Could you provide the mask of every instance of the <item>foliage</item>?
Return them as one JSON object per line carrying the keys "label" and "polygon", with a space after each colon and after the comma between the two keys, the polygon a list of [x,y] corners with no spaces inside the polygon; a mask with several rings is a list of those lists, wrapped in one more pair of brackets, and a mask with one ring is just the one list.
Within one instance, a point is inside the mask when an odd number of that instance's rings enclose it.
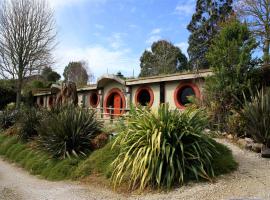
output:
{"label": "foliage", "polygon": [[241,113],[242,116],[245,121],[245,129],[248,134],[253,137],[253,139],[257,142],[262,143],[270,147],[270,126],[269,128],[270,120],[270,93],[269,91],[265,91],[261,90],[263,91],[258,92],[251,97],[251,102],[246,99],[245,99],[243,111]]}
{"label": "foliage", "polygon": [[0,137],[0,154],[9,160],[18,164],[22,167],[28,170],[31,174],[38,175],[44,178],[51,180],[58,180],[71,179],[72,173],[76,168],[79,164],[80,160],[76,158],[72,158],[63,160],[54,159],[46,153],[30,147],[25,143],[21,142],[18,137],[11,137],[1,134]]}
{"label": "foliage", "polygon": [[87,84],[88,80],[90,77],[87,71],[88,69],[88,67],[85,62],[71,62],[65,67],[63,75],[65,79],[65,81],[70,81],[76,83],[77,86],[82,86]]}
{"label": "foliage", "polygon": [[39,126],[41,119],[42,112],[41,114],[40,111],[33,107],[25,107],[21,112],[20,119],[19,117],[20,131],[19,136],[22,140],[26,141],[32,139],[38,135],[37,128]]}
{"label": "foliage", "polygon": [[188,69],[186,56],[181,52],[180,48],[173,45],[173,44],[169,42],[164,40],[159,40],[161,41],[154,42],[151,47],[151,51],[145,50],[143,54],[140,59],[141,63],[140,62],[141,71],[140,76],[142,77],[146,76],[150,76],[162,74],[169,74],[174,73]]}
{"label": "foliage", "polygon": [[18,119],[20,114],[17,110],[9,110],[7,109],[3,111],[0,114],[0,128],[5,129],[6,129],[14,125]]}
{"label": "foliage", "polygon": [[205,103],[211,115],[211,123],[215,125],[219,125],[221,129],[225,129],[226,120],[232,109],[238,110],[241,106],[241,101],[243,100],[242,93],[250,90],[248,89],[258,87],[259,75],[256,65],[256,60],[252,59],[252,54],[257,45],[255,40],[252,36],[246,24],[241,24],[237,19],[233,18],[223,24],[222,29],[219,34],[215,37],[207,55],[207,58],[214,73],[214,75],[206,79],[205,88]]}
{"label": "foliage", "polygon": [[12,80],[0,80],[0,97],[1,95],[0,102],[0,110],[2,110],[8,104],[16,101],[16,97],[15,84]]}
{"label": "foliage", "polygon": [[98,173],[110,178],[113,170],[113,168],[111,164],[119,154],[120,150],[120,146],[115,146],[113,149],[112,146],[114,141],[110,141],[107,145],[102,148],[97,150],[90,154],[90,155],[85,161],[81,162],[76,170],[73,175],[73,177],[77,179],[85,177],[91,174],[92,173]]}
{"label": "foliage", "polygon": [[187,28],[191,32],[188,43],[189,43],[188,52],[190,59],[190,63],[193,68],[209,68],[209,64],[205,56],[211,44],[213,39],[219,31],[219,23],[226,20],[226,18],[232,14],[233,10],[232,6],[233,0],[218,0],[214,1],[210,0],[197,0],[196,8],[196,12],[193,14],[192,19]]}
{"label": "foliage", "polygon": [[246,136],[245,129],[245,121],[239,112],[241,111],[232,110],[230,115],[229,115],[227,119],[228,133],[232,134],[238,137],[241,137]]}
{"label": "foliage", "polygon": [[113,163],[114,169],[112,179],[115,186],[122,182],[124,176],[129,175],[129,181],[132,188],[138,186],[142,189],[148,186],[156,186],[169,188],[175,184],[182,184],[192,178],[210,180],[214,175],[212,164],[213,155],[217,154],[215,147],[211,141],[203,132],[207,124],[207,120],[201,109],[197,110],[190,108],[182,112],[178,110],[169,110],[169,105],[162,105],[157,112],[152,112],[148,109],[140,108],[137,110],[132,110],[120,129],[120,133],[115,143],[120,146],[120,153]]}
{"label": "foliage", "polygon": [[57,72],[53,71],[51,67],[45,67],[42,71],[42,75],[45,80],[49,82],[57,82],[61,77]]}
{"label": "foliage", "polygon": [[90,150],[90,142],[97,134],[101,132],[102,123],[96,120],[95,112],[91,110],[87,110],[79,108],[73,106],[69,106],[64,108],[57,114],[52,114],[40,122],[40,127],[38,128],[39,138],[39,144],[43,149],[47,151],[55,157],[64,157],[74,155],[76,156],[81,155],[86,155]]}

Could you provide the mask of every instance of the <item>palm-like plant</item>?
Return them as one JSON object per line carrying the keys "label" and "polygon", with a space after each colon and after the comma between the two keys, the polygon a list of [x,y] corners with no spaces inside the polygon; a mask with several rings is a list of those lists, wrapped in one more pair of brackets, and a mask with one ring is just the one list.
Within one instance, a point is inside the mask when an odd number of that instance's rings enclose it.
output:
{"label": "palm-like plant", "polygon": [[64,108],[60,111],[53,114],[49,115],[42,121],[38,130],[39,134],[39,138],[38,140],[41,147],[49,152],[56,157],[63,157],[73,155],[77,156],[81,154],[84,155],[91,150],[90,142],[97,134],[101,132],[102,123],[96,119],[95,113],[94,111],[86,110],[72,106],[69,106]]}
{"label": "palm-like plant", "polygon": [[245,101],[241,115],[242,115],[242,117],[245,121],[245,127],[247,134],[252,136],[255,141],[265,144],[268,147],[270,147],[270,95],[270,91],[260,90],[262,91],[259,91],[255,94],[251,96],[251,100],[247,100],[245,97]]}
{"label": "palm-like plant", "polygon": [[138,187],[142,189],[149,185],[154,186],[170,188],[174,183],[182,184],[187,180],[191,178],[201,178],[209,180],[214,174],[211,163],[212,156],[217,153],[214,146],[209,139],[202,133],[207,123],[207,119],[201,110],[196,110],[191,108],[181,112],[177,110],[170,110],[168,105],[162,105],[157,112],[153,112],[146,108],[140,108],[136,110],[131,110],[130,114],[120,126],[119,130],[120,132],[114,144],[120,145],[120,153],[112,164],[115,169],[112,175],[112,180],[115,186],[123,181],[123,178],[128,174],[131,188]]}

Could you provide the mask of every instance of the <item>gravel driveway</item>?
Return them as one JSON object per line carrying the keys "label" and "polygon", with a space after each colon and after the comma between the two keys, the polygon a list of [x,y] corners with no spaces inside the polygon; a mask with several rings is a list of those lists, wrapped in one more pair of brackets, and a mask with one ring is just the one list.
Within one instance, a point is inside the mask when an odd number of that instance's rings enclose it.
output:
{"label": "gravel driveway", "polygon": [[0,200],[79,200],[110,199],[143,199],[147,200],[166,199],[171,200],[175,199],[190,200],[210,200],[231,199],[266,200],[270,199],[270,159],[266,159],[260,158],[258,154],[244,150],[242,150],[236,146],[224,140],[220,140],[218,141],[225,144],[230,148],[231,148],[236,159],[239,164],[239,169],[235,172],[229,175],[222,176],[214,183],[193,183],[178,189],[176,189],[168,193],[156,193],[137,195],[133,195],[129,197],[113,193],[113,192],[105,189],[92,186],[83,186],[76,182],[52,182],[41,180],[34,176],[29,175],[28,173],[21,169],[0,159]]}

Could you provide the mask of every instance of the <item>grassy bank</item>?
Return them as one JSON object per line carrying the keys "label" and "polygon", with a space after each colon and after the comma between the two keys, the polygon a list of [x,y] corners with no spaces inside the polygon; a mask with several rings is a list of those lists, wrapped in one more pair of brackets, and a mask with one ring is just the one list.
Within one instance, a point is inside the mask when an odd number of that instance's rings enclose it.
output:
{"label": "grassy bank", "polygon": [[75,158],[62,160],[55,159],[50,156],[46,153],[34,148],[29,146],[29,144],[21,142],[17,137],[13,136],[7,136],[0,133],[0,155],[4,158],[19,165],[20,167],[24,168],[32,174],[34,175],[38,175],[43,178],[50,180],[60,180],[69,179],[72,177],[72,173],[77,167],[80,161],[79,159],[73,159]]}
{"label": "grassy bank", "polygon": [[[9,161],[17,164],[28,171],[33,175],[37,175],[45,179],[56,181],[59,180],[74,179],[78,180],[86,177],[94,173],[97,173],[106,178],[110,178],[113,170],[111,163],[116,158],[119,153],[119,147],[111,148],[113,141],[109,142],[105,147],[95,151],[91,154],[85,160],[72,158],[73,159],[68,158],[64,160],[54,159],[46,153],[34,148],[27,143],[22,143],[17,137],[0,134],[0,155]],[[228,173],[236,169],[238,164],[233,160],[232,152],[227,147],[214,141],[216,148],[220,154],[213,158],[213,168],[216,176],[217,175]]]}

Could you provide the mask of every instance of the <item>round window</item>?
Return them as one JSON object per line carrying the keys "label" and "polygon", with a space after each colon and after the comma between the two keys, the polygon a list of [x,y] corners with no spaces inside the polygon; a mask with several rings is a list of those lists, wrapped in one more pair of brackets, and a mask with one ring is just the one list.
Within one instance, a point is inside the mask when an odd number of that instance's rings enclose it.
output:
{"label": "round window", "polygon": [[152,106],[154,98],[152,89],[148,87],[143,87],[138,89],[135,96],[135,100],[137,105],[139,104],[143,106]]}
{"label": "round window", "polygon": [[190,83],[183,83],[185,84],[180,84],[176,89],[174,95],[174,99],[175,103],[178,108],[183,109],[187,106],[187,104],[191,103],[190,101],[190,97],[194,96],[194,97],[198,98],[202,97],[200,95],[200,91],[198,87],[194,84]]}
{"label": "round window", "polygon": [[177,100],[179,103],[180,104],[184,106],[188,104],[189,103],[190,103],[189,97],[195,96],[195,92],[194,92],[193,88],[192,88],[188,86],[185,87],[178,91],[177,96]]}
{"label": "round window", "polygon": [[97,107],[99,102],[99,98],[97,93],[95,92],[93,92],[90,96],[90,105],[93,107]]}

